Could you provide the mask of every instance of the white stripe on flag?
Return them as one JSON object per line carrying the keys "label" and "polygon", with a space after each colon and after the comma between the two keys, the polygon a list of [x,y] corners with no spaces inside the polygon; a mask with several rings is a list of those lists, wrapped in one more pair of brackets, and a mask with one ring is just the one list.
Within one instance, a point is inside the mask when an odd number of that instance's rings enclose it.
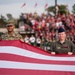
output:
{"label": "white stripe on flag", "polygon": [[41,54],[40,54],[33,52],[23,49],[17,47],[7,46],[1,46],[0,49],[0,53],[6,53],[18,55],[26,57],[34,58],[38,59],[49,60],[62,61],[75,61],[75,57],[61,57],[49,56]]}
{"label": "white stripe on flag", "polygon": [[44,70],[53,71],[51,70],[56,71],[68,71],[75,72],[75,65],[62,65],[48,64],[42,64],[28,63],[18,62],[6,61],[0,60],[0,68],[5,68],[10,69],[8,68],[15,69],[25,69],[38,70]]}

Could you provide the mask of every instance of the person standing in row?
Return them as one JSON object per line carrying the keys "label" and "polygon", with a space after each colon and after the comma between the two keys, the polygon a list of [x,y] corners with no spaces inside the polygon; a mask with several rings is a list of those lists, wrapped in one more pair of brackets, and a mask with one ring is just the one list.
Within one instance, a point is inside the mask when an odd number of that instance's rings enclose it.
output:
{"label": "person standing in row", "polygon": [[55,54],[53,55],[58,54],[66,54],[71,55],[75,52],[75,48],[73,43],[71,41],[67,40],[66,41],[66,37],[65,28],[64,30],[61,26],[58,30],[58,36],[59,40],[53,43],[51,47],[51,54]]}
{"label": "person standing in row", "polygon": [[7,31],[7,32],[2,35],[1,38],[3,40],[22,40],[23,42],[22,36],[19,34],[14,32],[15,26],[14,22],[15,21],[11,20],[7,22],[9,23],[6,25]]}
{"label": "person standing in row", "polygon": [[34,36],[35,35],[31,35],[30,39],[29,40],[31,44],[31,45],[35,46],[35,42],[36,40]]}

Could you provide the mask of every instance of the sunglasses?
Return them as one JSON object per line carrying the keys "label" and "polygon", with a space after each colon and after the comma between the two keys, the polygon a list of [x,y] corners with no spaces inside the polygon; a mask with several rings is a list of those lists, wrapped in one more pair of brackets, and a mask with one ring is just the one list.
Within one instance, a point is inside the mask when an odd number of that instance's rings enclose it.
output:
{"label": "sunglasses", "polygon": [[13,27],[13,25],[8,25],[10,26],[6,26],[9,27]]}

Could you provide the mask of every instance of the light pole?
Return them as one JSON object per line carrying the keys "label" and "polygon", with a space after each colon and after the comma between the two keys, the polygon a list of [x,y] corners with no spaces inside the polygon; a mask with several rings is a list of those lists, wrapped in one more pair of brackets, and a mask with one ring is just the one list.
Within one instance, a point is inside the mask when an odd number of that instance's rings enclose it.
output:
{"label": "light pole", "polygon": [[57,13],[56,5],[57,7],[57,0],[55,0],[55,17]]}

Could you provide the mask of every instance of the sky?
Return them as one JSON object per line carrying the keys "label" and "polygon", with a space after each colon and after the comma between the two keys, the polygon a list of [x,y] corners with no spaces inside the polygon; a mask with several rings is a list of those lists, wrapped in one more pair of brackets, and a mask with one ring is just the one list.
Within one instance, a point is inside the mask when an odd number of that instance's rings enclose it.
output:
{"label": "sky", "polygon": [[[0,15],[2,15],[6,17],[6,14],[10,13],[10,15],[11,13],[14,18],[19,18],[19,15],[22,13],[32,13],[30,12],[34,13],[35,11],[39,14],[43,13],[44,11],[45,13],[44,9],[46,8],[44,8],[47,2],[48,6],[52,6],[55,5],[55,0],[0,0]],[[75,3],[75,0],[57,0],[57,4],[59,5],[63,4],[67,5],[68,3],[68,7],[70,11],[72,11],[72,7]],[[25,2],[26,4],[23,8],[22,6]],[[37,3],[37,7],[34,7],[36,3]]]}

